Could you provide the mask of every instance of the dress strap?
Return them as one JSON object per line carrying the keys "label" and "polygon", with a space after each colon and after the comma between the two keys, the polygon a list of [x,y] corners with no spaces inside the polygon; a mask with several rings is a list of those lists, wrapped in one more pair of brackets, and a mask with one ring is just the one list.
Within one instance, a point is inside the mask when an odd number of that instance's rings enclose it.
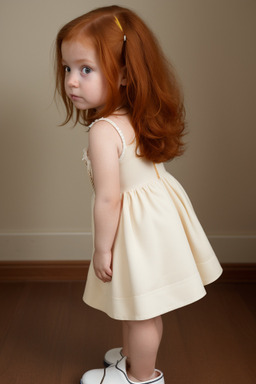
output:
{"label": "dress strap", "polygon": [[112,119],[102,117],[102,118],[97,119],[92,123],[89,126],[89,130],[96,122],[101,121],[105,121],[112,125],[119,135],[121,139],[122,143],[122,152],[119,158],[120,161],[123,157],[125,152],[126,146],[126,144],[124,136],[122,131],[121,130],[114,121],[110,120]]}

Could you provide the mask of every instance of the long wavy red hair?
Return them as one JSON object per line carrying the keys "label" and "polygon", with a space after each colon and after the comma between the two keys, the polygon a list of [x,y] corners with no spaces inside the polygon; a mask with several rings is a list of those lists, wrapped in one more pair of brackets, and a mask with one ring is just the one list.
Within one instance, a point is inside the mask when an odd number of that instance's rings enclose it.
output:
{"label": "long wavy red hair", "polygon": [[[185,120],[185,114],[182,94],[172,67],[166,60],[154,35],[141,19],[131,10],[117,6],[111,6],[96,9],[71,21],[60,30],[56,39],[56,56],[55,61],[56,83],[56,90],[61,96],[65,106],[67,114],[64,125],[74,116],[75,123],[80,122],[86,126],[97,118],[109,116],[121,106],[128,109],[135,132],[137,148],[137,155],[158,163],[170,160],[182,154],[184,147],[182,139],[184,134]],[[99,111],[92,109],[83,111],[74,108],[72,103],[65,93],[64,82],[65,73],[62,64],[61,46],[63,41],[77,39],[81,41],[85,36],[91,39],[99,56],[101,68],[107,80],[108,85],[106,106]],[[118,87],[116,80],[124,67],[127,82],[126,86]],[[117,17],[123,30],[116,23],[115,16]]]}

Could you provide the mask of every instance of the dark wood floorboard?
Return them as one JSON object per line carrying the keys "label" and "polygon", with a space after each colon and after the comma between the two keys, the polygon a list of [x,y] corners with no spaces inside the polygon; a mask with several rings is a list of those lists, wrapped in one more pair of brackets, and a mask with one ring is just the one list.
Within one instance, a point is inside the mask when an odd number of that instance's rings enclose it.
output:
{"label": "dark wood floorboard", "polygon": [[[121,335],[121,324],[102,313],[87,307],[81,299],[85,283],[76,282],[36,283],[29,282],[25,283],[0,283],[0,384],[78,384],[82,373],[86,370],[101,367],[104,353],[107,349],[120,345]],[[198,302],[163,316],[164,324],[164,335],[158,358],[158,368],[164,371],[166,384],[256,384],[256,284],[234,284],[216,283],[207,287],[208,295]]]}

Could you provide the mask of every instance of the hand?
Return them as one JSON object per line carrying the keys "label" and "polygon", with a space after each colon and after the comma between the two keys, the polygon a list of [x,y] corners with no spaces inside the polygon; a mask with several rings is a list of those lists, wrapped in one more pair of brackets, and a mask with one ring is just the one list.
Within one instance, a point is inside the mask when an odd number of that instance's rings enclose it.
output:
{"label": "hand", "polygon": [[106,282],[110,282],[112,279],[112,271],[111,267],[112,261],[112,253],[110,252],[103,253],[97,252],[95,250],[93,257],[93,264],[95,273],[98,278],[105,283]]}

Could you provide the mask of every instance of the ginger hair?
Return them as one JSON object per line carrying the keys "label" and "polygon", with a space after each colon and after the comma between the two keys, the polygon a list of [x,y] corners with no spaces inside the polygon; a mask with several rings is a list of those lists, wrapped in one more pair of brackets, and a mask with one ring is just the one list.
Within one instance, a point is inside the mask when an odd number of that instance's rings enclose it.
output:
{"label": "ginger hair", "polygon": [[[75,117],[75,124],[79,122],[86,126],[98,118],[110,115],[120,107],[126,107],[131,117],[131,122],[135,131],[137,156],[143,157],[156,163],[170,160],[182,154],[184,150],[183,140],[185,124],[185,113],[182,93],[173,68],[167,61],[153,33],[135,13],[128,9],[117,6],[110,6],[96,9],[71,21],[60,30],[56,39],[55,69],[56,75],[56,93],[60,94],[66,108],[66,119],[63,125],[69,122],[71,118]],[[98,54],[100,65],[108,84],[106,105],[99,111],[93,109],[85,110],[77,110],[65,92],[64,83],[65,74],[62,64],[61,46],[63,41],[75,39],[82,42],[85,37],[90,38]],[[117,79],[122,69],[124,69],[127,85],[118,87]],[[116,23],[115,16],[117,17],[123,30]],[[123,40],[126,34],[126,41]]]}

